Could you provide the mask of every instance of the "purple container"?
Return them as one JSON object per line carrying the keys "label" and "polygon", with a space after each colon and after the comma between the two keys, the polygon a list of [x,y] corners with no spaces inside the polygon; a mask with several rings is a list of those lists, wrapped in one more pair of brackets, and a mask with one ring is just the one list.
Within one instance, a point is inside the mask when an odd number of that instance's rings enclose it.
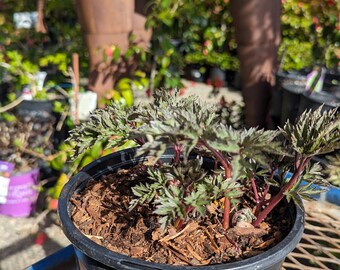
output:
{"label": "purple container", "polygon": [[38,192],[37,188],[38,181],[39,169],[35,169],[28,172],[17,174],[11,175],[8,189],[7,200],[5,203],[0,204],[0,214],[8,216],[17,217],[26,217],[30,215],[35,209],[35,204],[38,196]]}

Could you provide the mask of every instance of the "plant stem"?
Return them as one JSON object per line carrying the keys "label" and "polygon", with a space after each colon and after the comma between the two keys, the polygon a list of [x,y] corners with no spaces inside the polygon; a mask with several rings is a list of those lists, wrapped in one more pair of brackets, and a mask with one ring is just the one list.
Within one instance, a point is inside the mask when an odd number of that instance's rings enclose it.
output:
{"label": "plant stem", "polygon": [[174,147],[175,154],[174,159],[174,163],[177,164],[178,164],[178,163],[180,160],[180,156],[183,149],[183,146],[181,146],[177,144],[175,144]]}
{"label": "plant stem", "polygon": [[259,214],[257,218],[253,223],[252,225],[256,227],[260,224],[280,201],[284,198],[285,194],[286,191],[291,189],[294,185],[298,179],[301,173],[304,169],[306,165],[310,158],[303,158],[299,164],[299,165],[295,171],[289,182],[281,189],[277,195],[273,197],[273,198],[265,209]]}
{"label": "plant stem", "polygon": [[142,138],[135,138],[134,141],[140,146],[141,146],[145,144],[145,142],[144,138],[140,137]]}
{"label": "plant stem", "polygon": [[265,198],[269,190],[270,186],[271,185],[267,184],[265,189],[262,194],[260,202],[257,205],[255,211],[255,216],[258,216],[259,212],[261,211],[262,207],[266,202]]}
{"label": "plant stem", "polygon": [[[183,219],[179,217],[178,217],[175,222],[174,224],[174,228],[175,226],[176,230],[179,230],[183,227],[184,223],[184,219]],[[193,206],[189,205],[190,206],[186,206],[186,211],[185,209],[186,217],[194,208]]]}
{"label": "plant stem", "polygon": [[225,171],[225,177],[228,178],[226,179],[231,178],[231,164],[225,159],[221,153],[212,147],[206,142],[205,141],[201,141],[204,146],[210,151],[212,152],[212,153],[218,161],[220,161]]}
{"label": "plant stem", "polygon": [[255,178],[253,177],[251,177],[251,183],[253,190],[257,206],[259,204],[260,202],[260,201],[256,185],[255,180]]}
{"label": "plant stem", "polygon": [[[257,217],[261,210],[263,205],[267,202],[265,198],[270,188],[270,186],[271,185],[267,184],[264,191],[262,193],[260,202],[257,205],[255,211],[255,217],[256,215]],[[269,179],[272,180],[273,180],[275,172],[277,168],[277,166],[274,166],[271,171],[271,173]]]}
{"label": "plant stem", "polygon": [[224,205],[223,222],[222,226],[226,231],[230,226],[229,222],[230,214],[230,200],[226,197],[225,196]]}
{"label": "plant stem", "polygon": [[[222,165],[225,171],[225,177],[226,179],[231,178],[231,174],[232,170],[231,165],[227,159],[223,157],[223,155],[218,151],[212,147],[206,142],[202,140],[201,139],[201,143],[209,150],[210,150],[215,157]],[[228,229],[230,225],[229,223],[230,215],[230,200],[226,197],[225,196],[224,204],[223,223],[223,227],[224,229]]]}

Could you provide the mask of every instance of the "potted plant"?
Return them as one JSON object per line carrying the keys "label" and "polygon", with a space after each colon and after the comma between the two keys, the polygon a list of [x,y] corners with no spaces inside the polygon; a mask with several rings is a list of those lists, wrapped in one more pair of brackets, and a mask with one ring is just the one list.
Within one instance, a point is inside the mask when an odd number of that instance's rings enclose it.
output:
{"label": "potted plant", "polygon": [[[5,112],[12,112],[25,121],[47,122],[54,121],[53,132],[54,143],[56,147],[62,141],[66,139],[66,126],[64,122],[65,117],[69,109],[68,99],[70,95],[69,90],[74,86],[70,83],[65,83],[68,74],[67,67],[67,59],[66,54],[58,53],[54,55],[49,55],[40,58],[39,64],[35,64],[25,58],[19,51],[14,50],[10,50],[2,54],[0,52],[0,66],[4,67],[8,72],[9,81],[12,86],[8,91],[7,96],[7,100],[0,108],[0,113]],[[53,66],[62,76],[56,76],[52,78],[48,72],[44,71],[45,68]]]}
{"label": "potted plant", "polygon": [[15,116],[8,114],[0,114],[0,129],[1,133],[0,146],[0,173],[2,182],[0,200],[0,214],[16,217],[22,217],[31,215],[35,210],[36,202],[38,195],[38,183],[42,158],[53,150],[43,134],[48,130],[51,123],[37,127],[34,123],[24,123],[19,121]]}
{"label": "potted plant", "polygon": [[[295,126],[288,122],[283,129],[276,131],[249,129],[237,130],[220,123],[214,112],[214,106],[202,103],[194,96],[180,99],[170,91],[155,92],[155,102],[130,108],[114,104],[93,113],[89,121],[75,128],[71,133],[70,139],[74,144],[76,157],[98,140],[108,139],[108,147],[120,146],[131,140],[141,147],[124,150],[97,160],[83,169],[64,186],[59,199],[59,213],[63,230],[75,247],[79,263],[86,268],[119,269],[191,269],[204,265],[204,269],[278,269],[287,254],[295,248],[303,232],[303,208],[300,198],[309,199],[321,190],[315,188],[313,184],[326,185],[319,164],[309,164],[313,155],[329,152],[339,148],[339,117],[334,110],[323,114],[320,109],[314,112],[305,112]],[[284,176],[291,170],[293,176],[288,179]],[[300,186],[302,180],[308,181],[306,185]]]}

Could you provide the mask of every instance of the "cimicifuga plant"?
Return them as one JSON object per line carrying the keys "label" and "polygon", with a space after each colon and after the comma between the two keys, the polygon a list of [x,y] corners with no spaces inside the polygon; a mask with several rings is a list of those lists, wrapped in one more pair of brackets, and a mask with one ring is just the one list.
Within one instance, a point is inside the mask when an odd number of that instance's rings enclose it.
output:
{"label": "cimicifuga plant", "polygon": [[[138,147],[137,155],[147,155],[150,167],[148,171],[149,181],[135,186],[132,191],[135,197],[130,203],[130,210],[139,204],[150,204],[159,218],[160,227],[164,230],[170,225],[180,229],[190,219],[219,214],[224,230],[232,226],[231,221],[235,215],[246,214],[248,222],[257,227],[285,196],[288,201],[292,199],[301,207],[300,198],[311,199],[324,189],[315,186],[327,187],[328,183],[319,164],[311,162],[313,156],[332,152],[340,148],[340,119],[336,109],[323,113],[321,107],[315,111],[305,111],[294,124],[287,122],[283,128],[278,130],[266,130],[253,128],[236,130],[222,123],[215,111],[216,106],[204,103],[194,96],[180,98],[176,90],[163,90],[154,93],[154,103],[143,104],[127,108],[115,103],[91,113],[89,121],[83,123],[71,131],[70,139],[74,145],[74,158],[99,141],[106,140],[108,148],[120,147],[131,141]],[[245,194],[253,197],[255,205],[252,209],[244,209],[240,201]],[[160,159],[167,148],[172,148],[174,155],[171,163],[162,163]],[[214,164],[213,169],[209,169],[204,165],[208,160]]]}

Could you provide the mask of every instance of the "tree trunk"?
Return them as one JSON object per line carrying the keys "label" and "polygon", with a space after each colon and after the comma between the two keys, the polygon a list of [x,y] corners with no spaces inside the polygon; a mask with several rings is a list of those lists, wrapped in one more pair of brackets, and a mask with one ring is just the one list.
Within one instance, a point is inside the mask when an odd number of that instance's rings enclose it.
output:
{"label": "tree trunk", "polygon": [[259,126],[260,128],[267,127],[269,115],[269,105],[271,94],[271,88],[275,82],[275,74],[278,66],[277,55],[281,35],[280,30],[280,0],[231,0],[231,12],[234,19],[234,23],[236,39],[238,46],[238,54],[240,61],[242,92],[245,104],[245,121],[247,127]]}

